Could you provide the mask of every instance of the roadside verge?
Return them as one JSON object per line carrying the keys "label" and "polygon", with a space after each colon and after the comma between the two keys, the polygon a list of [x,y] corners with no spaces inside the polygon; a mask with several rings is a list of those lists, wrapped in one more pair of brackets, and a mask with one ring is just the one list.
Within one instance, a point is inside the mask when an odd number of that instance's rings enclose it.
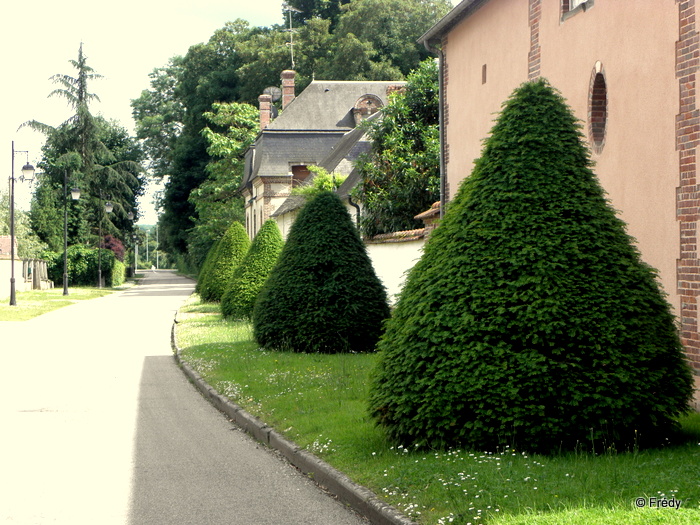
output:
{"label": "roadside verge", "polygon": [[325,490],[366,518],[374,525],[416,525],[413,521],[407,518],[396,509],[380,500],[372,491],[351,481],[346,475],[284,437],[272,428],[246,411],[210,386],[187,362],[182,359],[175,339],[176,317],[171,330],[171,343],[176,361],[187,377],[210,403],[234,422],[238,427],[261,443],[278,452],[295,467]]}

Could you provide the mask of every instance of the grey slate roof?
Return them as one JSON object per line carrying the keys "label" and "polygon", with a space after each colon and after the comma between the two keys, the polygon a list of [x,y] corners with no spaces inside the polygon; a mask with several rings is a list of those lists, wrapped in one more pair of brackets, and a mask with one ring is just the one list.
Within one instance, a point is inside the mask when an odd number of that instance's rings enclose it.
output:
{"label": "grey slate roof", "polygon": [[387,89],[405,84],[399,81],[314,81],[288,105],[286,109],[261,132],[253,146],[246,152],[244,174],[241,188],[250,185],[255,177],[288,176],[291,164],[317,164],[331,171],[346,157],[354,158],[362,148],[369,148],[361,140],[362,132],[355,129],[355,122],[352,110],[358,100],[368,93],[379,97],[385,105],[388,101]]}
{"label": "grey slate roof", "polygon": [[404,84],[404,82],[392,81],[312,81],[308,87],[293,100],[279,116],[269,124],[267,130],[338,130],[347,131],[355,127],[352,109],[360,97],[367,94],[377,95],[385,106],[388,102],[387,88]]}

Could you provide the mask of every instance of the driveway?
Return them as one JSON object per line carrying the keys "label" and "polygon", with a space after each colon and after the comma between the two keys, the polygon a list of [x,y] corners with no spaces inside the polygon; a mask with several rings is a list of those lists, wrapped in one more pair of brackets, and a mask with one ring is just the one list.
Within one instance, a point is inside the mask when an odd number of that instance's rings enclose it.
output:
{"label": "driveway", "polygon": [[169,341],[174,314],[193,289],[193,283],[169,271],[148,272],[141,285],[100,299],[84,301],[25,322],[0,323],[0,365],[4,374],[0,380],[0,522],[16,524],[139,524],[359,525],[365,522],[326,494],[282,460],[238,430],[197,393],[174,363]]}

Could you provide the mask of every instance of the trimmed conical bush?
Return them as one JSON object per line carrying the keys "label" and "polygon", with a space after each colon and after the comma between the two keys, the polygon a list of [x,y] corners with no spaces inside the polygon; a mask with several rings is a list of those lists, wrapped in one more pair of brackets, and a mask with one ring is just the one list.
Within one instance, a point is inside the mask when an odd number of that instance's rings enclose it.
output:
{"label": "trimmed conical bush", "polygon": [[219,241],[215,241],[210,248],[199,271],[195,288],[195,293],[201,294],[201,291],[206,284],[205,283],[216,252]]}
{"label": "trimmed conical bush", "polygon": [[204,271],[200,278],[199,294],[204,302],[216,302],[220,301],[230,280],[233,276],[234,272],[249,249],[250,241],[244,228],[239,222],[234,222],[228,229],[224,235],[215,245],[212,249],[216,249],[209,260],[205,260]]}
{"label": "trimmed conical bush", "polygon": [[276,264],[257,298],[253,314],[254,335],[260,345],[266,348],[304,352],[363,352],[373,350],[389,312],[385,290],[375,273],[363,243],[344,205],[334,193],[324,192],[311,200],[303,207],[291,228],[285,245]]}
{"label": "trimmed conical bush", "polygon": [[247,253],[233,277],[229,283],[221,301],[221,312],[225,318],[246,319],[251,318],[255,300],[264,283],[277,260],[284,244],[279,228],[274,220],[267,220],[256,235]]}
{"label": "trimmed conical bush", "polygon": [[543,80],[522,85],[506,102],[471,176],[464,180],[442,222],[428,241],[421,259],[412,270],[379,345],[380,358],[373,377],[369,402],[371,414],[398,443],[438,447],[465,446],[491,450],[507,445],[542,452],[606,445],[629,446],[650,443],[673,430],[675,418],[686,410],[692,391],[692,380],[670,308],[658,286],[654,270],[643,262],[595,177],[576,119],[560,95]]}

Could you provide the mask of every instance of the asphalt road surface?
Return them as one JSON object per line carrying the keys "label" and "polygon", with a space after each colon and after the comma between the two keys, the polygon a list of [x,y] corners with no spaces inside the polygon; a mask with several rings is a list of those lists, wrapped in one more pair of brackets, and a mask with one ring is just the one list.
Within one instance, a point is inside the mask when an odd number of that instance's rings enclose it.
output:
{"label": "asphalt road surface", "polygon": [[176,366],[168,340],[175,311],[193,290],[193,283],[168,271],[147,272],[143,284],[104,298],[81,302],[25,322],[0,322],[0,523],[6,524],[131,525],[228,524],[263,525],[360,525],[366,522],[326,494],[273,453],[243,434],[202,398]]}

